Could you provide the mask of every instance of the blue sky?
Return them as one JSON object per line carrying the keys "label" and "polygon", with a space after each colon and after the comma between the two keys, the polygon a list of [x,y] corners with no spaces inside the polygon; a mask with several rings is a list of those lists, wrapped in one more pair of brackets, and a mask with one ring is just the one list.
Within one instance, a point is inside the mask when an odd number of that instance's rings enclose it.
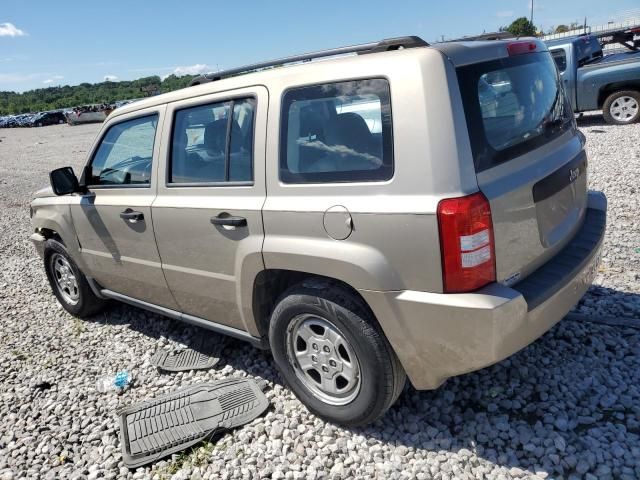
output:
{"label": "blue sky", "polygon": [[[106,78],[125,80],[143,76],[209,71],[297,53],[397,36],[415,34],[430,42],[444,36],[449,38],[495,30],[519,16],[529,16],[530,0],[433,1],[429,0],[386,1],[326,0],[312,2],[303,0],[239,1],[188,0],[176,1],[68,0],[62,1],[40,0],[1,0],[0,15],[0,90],[21,91],[49,86],[102,81]],[[640,15],[639,0],[535,0],[534,23],[545,28],[562,23],[581,22],[586,15],[590,24],[603,23],[633,9]]]}

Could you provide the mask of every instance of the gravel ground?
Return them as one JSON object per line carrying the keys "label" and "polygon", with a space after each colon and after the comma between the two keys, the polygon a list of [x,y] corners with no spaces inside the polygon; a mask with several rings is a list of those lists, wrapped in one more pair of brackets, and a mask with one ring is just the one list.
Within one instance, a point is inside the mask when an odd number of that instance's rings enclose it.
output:
{"label": "gravel ground", "polygon": [[[269,355],[235,340],[227,340],[218,369],[202,372],[159,374],[148,362],[155,349],[190,343],[201,331],[122,304],[89,321],[74,320],[57,304],[46,281],[42,265],[29,241],[28,203],[33,191],[46,184],[48,170],[70,163],[78,173],[99,126],[74,127],[58,126],[35,129],[0,130],[0,424],[0,479],[35,478],[387,478],[449,479],[458,478],[640,478],[640,330],[564,320],[534,344],[495,366],[449,380],[435,392],[417,392],[408,386],[397,404],[378,423],[362,429],[341,429],[315,418],[284,388]],[[122,466],[115,408],[197,382],[245,375],[268,381],[271,407],[265,416],[208,444],[132,472]],[[601,271],[594,286],[577,307],[577,311],[595,316],[623,316],[640,319],[640,194],[640,126],[606,127],[598,115],[579,122],[588,139],[590,187],[606,191],[610,204],[608,229]],[[97,392],[96,380],[125,368],[134,374],[135,385],[123,394]]]}

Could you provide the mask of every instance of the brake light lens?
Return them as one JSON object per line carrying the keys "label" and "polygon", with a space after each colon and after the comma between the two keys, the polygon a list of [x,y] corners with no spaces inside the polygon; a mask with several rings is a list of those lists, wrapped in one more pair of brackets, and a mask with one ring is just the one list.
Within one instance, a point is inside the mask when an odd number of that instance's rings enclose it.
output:
{"label": "brake light lens", "polygon": [[458,293],[476,290],[496,280],[494,238],[490,206],[488,201],[483,193],[479,192],[468,196],[441,200],[438,205],[437,216],[439,225],[444,291],[448,293]]}
{"label": "brake light lens", "polygon": [[536,42],[528,41],[522,41],[518,42],[512,42],[507,44],[507,49],[509,56],[513,56],[523,54],[535,52],[537,50],[537,46]]}

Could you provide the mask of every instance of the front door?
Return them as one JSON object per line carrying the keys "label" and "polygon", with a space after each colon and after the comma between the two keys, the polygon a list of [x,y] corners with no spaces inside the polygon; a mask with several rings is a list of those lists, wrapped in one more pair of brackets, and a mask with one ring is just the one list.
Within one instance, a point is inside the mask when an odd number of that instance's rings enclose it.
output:
{"label": "front door", "polygon": [[252,274],[264,268],[261,252],[264,235],[261,212],[265,200],[264,149],[268,97],[265,87],[252,87],[168,104],[166,118],[174,121],[164,127],[164,137],[170,140],[163,147],[157,197],[152,207],[157,243],[167,282],[182,313],[256,334],[245,319],[251,307],[242,302],[242,291],[251,288]]}
{"label": "front door", "polygon": [[154,234],[151,207],[156,196],[157,154],[160,142],[160,131],[165,106],[144,110],[121,118],[115,117],[106,128],[99,142],[94,147],[84,181],[88,186],[88,193],[78,197],[78,203],[71,206],[72,217],[81,247],[80,251],[88,270],[87,274],[93,278],[103,287],[118,293],[173,309],[177,307],[164,278]]}

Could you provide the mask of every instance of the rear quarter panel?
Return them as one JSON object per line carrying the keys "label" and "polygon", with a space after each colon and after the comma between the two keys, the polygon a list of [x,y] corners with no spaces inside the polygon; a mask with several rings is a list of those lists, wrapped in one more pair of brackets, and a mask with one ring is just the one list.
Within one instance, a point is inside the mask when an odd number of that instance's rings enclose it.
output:
{"label": "rear quarter panel", "polygon": [[[440,198],[463,195],[478,190],[464,121],[454,69],[439,51],[427,48],[351,57],[346,61],[323,65],[321,61],[294,76],[284,74],[269,85],[271,99],[269,117],[266,168],[268,194],[263,210],[265,237],[263,252],[266,267],[296,270],[337,278],[358,289],[442,291],[441,268],[436,209]],[[281,99],[287,88],[306,85],[360,79],[364,78],[386,78],[390,83],[394,157],[394,174],[390,180],[381,182],[304,184],[285,184],[279,180],[279,132],[281,121]],[[346,208],[352,216],[353,232],[346,240],[333,240],[323,228],[324,211],[338,205]]]}

